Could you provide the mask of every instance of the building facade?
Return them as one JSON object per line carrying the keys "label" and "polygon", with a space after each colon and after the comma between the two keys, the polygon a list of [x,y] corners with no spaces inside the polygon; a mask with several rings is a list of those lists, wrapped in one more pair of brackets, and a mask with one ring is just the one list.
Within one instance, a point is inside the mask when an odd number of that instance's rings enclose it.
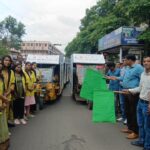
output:
{"label": "building facade", "polygon": [[43,55],[63,55],[63,53],[58,50],[54,45],[47,41],[23,41],[21,45],[21,54],[25,57],[29,54],[34,54],[38,55],[36,54]]}
{"label": "building facade", "polygon": [[11,59],[16,60],[18,55],[20,55],[21,51],[20,53],[20,50],[17,50],[13,48],[11,48],[9,52],[9,55],[13,58]]}

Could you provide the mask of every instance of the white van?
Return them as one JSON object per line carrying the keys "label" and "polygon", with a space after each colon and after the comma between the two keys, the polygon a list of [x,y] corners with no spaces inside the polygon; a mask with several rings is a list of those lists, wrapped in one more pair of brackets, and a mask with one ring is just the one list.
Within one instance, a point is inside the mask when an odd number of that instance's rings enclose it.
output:
{"label": "white van", "polygon": [[71,73],[70,77],[71,83],[71,94],[76,101],[82,101],[84,100],[80,98],[79,93],[80,95],[80,90],[82,86],[82,81],[83,83],[85,73],[87,68],[91,68],[95,70],[104,70],[105,62],[104,56],[101,54],[73,54],[71,57]]}
{"label": "white van", "polygon": [[63,71],[63,56],[59,55],[31,55],[31,54],[27,56],[27,60],[26,61],[33,63],[31,62],[36,62],[37,64],[37,74],[41,73],[41,81],[40,81],[42,85],[45,85],[50,82],[51,83],[55,82],[54,81],[55,76],[57,76],[57,80],[59,89],[58,88],[57,95],[61,95],[63,90],[64,83],[63,79],[64,81],[63,74],[64,74]]}

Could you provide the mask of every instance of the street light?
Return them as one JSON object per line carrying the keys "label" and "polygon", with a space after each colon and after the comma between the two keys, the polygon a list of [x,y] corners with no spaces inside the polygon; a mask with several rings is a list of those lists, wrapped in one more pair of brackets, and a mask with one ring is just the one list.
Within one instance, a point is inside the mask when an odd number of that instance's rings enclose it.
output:
{"label": "street light", "polygon": [[58,43],[52,45],[57,46],[62,46],[62,44],[58,44],[60,43],[56,44]]}
{"label": "street light", "polygon": [[64,55],[63,52],[60,52],[62,51],[58,49],[57,46],[62,46],[64,44],[58,43],[54,43],[56,44],[52,44],[56,49],[58,53]]}

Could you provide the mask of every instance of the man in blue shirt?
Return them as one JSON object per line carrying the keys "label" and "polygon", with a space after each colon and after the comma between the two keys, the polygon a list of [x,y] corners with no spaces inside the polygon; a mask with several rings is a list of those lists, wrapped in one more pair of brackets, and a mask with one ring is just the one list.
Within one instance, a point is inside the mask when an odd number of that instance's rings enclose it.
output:
{"label": "man in blue shirt", "polygon": [[[110,62],[107,64],[108,70],[109,68],[106,78],[109,79],[109,77],[114,76],[115,77],[119,77],[120,75],[120,70],[118,67],[117,69],[115,64],[116,63]],[[117,80],[110,80],[109,83],[109,89],[112,91],[118,91],[119,89],[119,81]],[[119,112],[119,95],[117,94],[115,94],[115,106],[116,116]]]}
{"label": "man in blue shirt", "polygon": [[[138,137],[138,132],[137,117],[136,115],[137,105],[139,98],[139,94],[134,94],[136,95],[128,94],[130,95],[125,95],[125,106],[127,119],[127,123],[128,129],[121,130],[123,131],[121,132],[125,132],[130,134],[126,137],[129,139],[134,139]],[[136,64],[136,58],[135,56],[130,54],[125,57],[126,65],[127,63],[128,67],[126,70],[124,77],[119,79],[120,80],[122,80],[122,85],[123,89],[131,89],[139,86],[140,79],[141,75],[144,70],[142,66],[140,64]]]}
{"label": "man in blue shirt", "polygon": [[[129,89],[135,88],[139,86],[140,79],[141,75],[144,70],[142,66],[140,64],[136,64],[136,57],[134,55],[130,54],[125,57],[125,62],[128,67],[125,72],[124,76],[116,77],[110,77],[112,81],[113,80],[117,80],[121,81],[122,89],[128,90]],[[128,133],[130,134],[126,137],[129,139],[134,139],[138,137],[138,132],[137,117],[136,115],[137,105],[139,98],[139,94],[133,94],[135,95],[129,94],[127,95],[125,95],[125,108],[127,120],[127,129],[123,129],[122,132]]]}
{"label": "man in blue shirt", "polygon": [[[115,68],[115,63],[111,62],[107,64],[107,66],[109,70],[108,70],[106,78],[109,79],[109,76],[119,77],[120,75],[120,69],[119,68]],[[109,89],[113,91],[118,91],[119,89],[119,81],[115,80],[110,80],[109,83]]]}

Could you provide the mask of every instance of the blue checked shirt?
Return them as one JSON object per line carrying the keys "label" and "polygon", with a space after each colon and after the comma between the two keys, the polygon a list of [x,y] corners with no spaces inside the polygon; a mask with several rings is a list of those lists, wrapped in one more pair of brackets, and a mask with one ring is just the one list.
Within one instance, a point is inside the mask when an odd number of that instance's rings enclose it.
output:
{"label": "blue checked shirt", "polygon": [[132,65],[133,66],[127,68],[124,76],[122,79],[122,85],[124,89],[128,89],[138,87],[139,85],[140,80],[142,72],[144,71],[144,68],[139,64],[136,64]]}

